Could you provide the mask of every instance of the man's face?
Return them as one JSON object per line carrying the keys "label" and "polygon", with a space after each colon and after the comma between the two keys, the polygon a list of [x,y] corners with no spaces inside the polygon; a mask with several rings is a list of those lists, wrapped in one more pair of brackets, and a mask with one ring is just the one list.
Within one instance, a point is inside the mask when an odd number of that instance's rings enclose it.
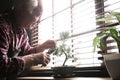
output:
{"label": "man's face", "polygon": [[19,17],[18,15],[18,20],[21,26],[25,28],[29,28],[34,26],[39,23],[41,18],[42,12],[41,3],[39,3],[35,6],[37,7],[35,7],[31,10],[26,9],[28,10],[25,9],[21,9],[21,10],[20,14],[18,11]]}
{"label": "man's face", "polygon": [[26,12],[24,16],[25,19],[23,23],[26,24],[22,27],[28,28],[32,27],[39,23],[41,18],[41,10],[40,12],[39,7],[36,7],[36,9],[35,7],[31,13],[30,12]]}

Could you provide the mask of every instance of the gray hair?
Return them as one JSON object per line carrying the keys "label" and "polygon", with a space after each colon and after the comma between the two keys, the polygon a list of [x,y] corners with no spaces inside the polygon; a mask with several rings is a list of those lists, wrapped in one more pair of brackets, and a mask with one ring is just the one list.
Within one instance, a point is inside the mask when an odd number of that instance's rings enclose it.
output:
{"label": "gray hair", "polygon": [[42,11],[42,7],[41,4],[42,6],[41,1],[42,0],[14,0],[14,5],[13,9],[17,9],[24,8],[24,9],[30,11],[28,12],[32,12],[34,8],[37,8],[35,7],[40,6],[41,7],[41,11]]}

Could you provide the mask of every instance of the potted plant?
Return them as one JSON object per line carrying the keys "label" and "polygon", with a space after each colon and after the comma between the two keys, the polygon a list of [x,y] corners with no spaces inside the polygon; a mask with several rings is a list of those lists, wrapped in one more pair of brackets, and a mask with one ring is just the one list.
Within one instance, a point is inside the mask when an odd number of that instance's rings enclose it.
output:
{"label": "potted plant", "polygon": [[[119,53],[117,54],[113,54],[105,55],[103,56],[106,68],[107,68],[109,74],[112,79],[117,79],[117,80],[119,79],[120,80],[120,70],[119,72],[120,65],[120,31],[115,27],[117,26],[110,26],[112,27],[102,28],[101,33],[94,38],[93,42],[94,48],[94,52],[96,49],[96,47],[100,48],[101,52],[102,50],[103,52],[106,47],[105,43],[107,38],[110,37],[112,37],[115,41],[117,43],[118,51]],[[113,21],[113,20],[118,22],[118,26],[120,23],[120,13],[118,12],[108,12],[108,16],[98,20],[99,21],[103,21],[108,23],[112,23],[110,22]]]}
{"label": "potted plant", "polygon": [[73,58],[72,54],[72,50],[71,50],[70,46],[68,46],[66,42],[67,42],[67,41],[70,36],[69,32],[65,31],[66,32],[61,32],[60,35],[60,41],[58,42],[60,42],[58,46],[56,48],[52,49],[51,49],[47,52],[57,56],[65,55],[65,58],[63,64],[60,66],[52,67],[53,70],[55,74],[55,76],[71,76],[73,72],[73,71],[75,68],[75,66],[67,66],[66,63],[68,59]]}

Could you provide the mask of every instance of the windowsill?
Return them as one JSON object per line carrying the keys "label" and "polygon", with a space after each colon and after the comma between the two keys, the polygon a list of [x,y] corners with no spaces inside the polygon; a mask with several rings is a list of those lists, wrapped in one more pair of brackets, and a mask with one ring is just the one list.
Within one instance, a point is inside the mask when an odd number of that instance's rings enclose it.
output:
{"label": "windowsill", "polygon": [[[109,77],[109,76],[105,68],[99,67],[90,67],[84,68],[76,67],[73,73],[75,75],[71,76],[68,77],[72,77]],[[34,69],[36,68],[30,70],[26,70],[19,76],[26,77],[31,77],[29,76],[36,77],[49,77],[53,76],[53,70],[51,68],[47,68],[43,67],[45,68],[40,68],[36,69],[38,68]]]}
{"label": "windowsill", "polygon": [[105,78],[101,77],[77,77],[65,78],[61,78],[47,77],[19,77],[21,78],[17,78],[17,80],[89,80],[87,79],[94,80],[112,80],[112,79],[108,77],[103,77]]}

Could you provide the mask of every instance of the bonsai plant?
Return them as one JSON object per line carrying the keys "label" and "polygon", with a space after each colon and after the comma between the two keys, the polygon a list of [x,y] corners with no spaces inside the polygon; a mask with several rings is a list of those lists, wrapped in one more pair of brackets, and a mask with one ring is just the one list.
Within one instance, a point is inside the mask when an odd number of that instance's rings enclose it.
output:
{"label": "bonsai plant", "polygon": [[[117,26],[110,26],[112,27],[102,28],[101,34],[95,37],[93,41],[94,48],[94,52],[98,46],[98,49],[99,47],[101,51],[105,51],[104,50],[106,46],[105,43],[106,45],[106,40],[108,37],[112,37],[115,41],[117,44],[119,54],[115,54],[105,55],[103,56],[106,68],[107,68],[108,72],[110,75],[112,79],[118,79],[116,80],[120,79],[120,74],[119,70],[120,64],[120,31],[115,27]],[[113,20],[118,22],[119,25],[120,23],[120,13],[118,12],[108,12],[108,16],[98,20],[99,21],[103,21],[108,23],[112,23],[110,22],[113,21]]]}
{"label": "bonsai plant", "polygon": [[66,42],[67,42],[67,40],[70,36],[69,32],[65,31],[67,32],[61,32],[60,35],[60,42],[58,46],[56,48],[52,49],[51,49],[47,52],[57,56],[60,56],[64,54],[65,55],[65,59],[62,65],[63,66],[53,67],[53,69],[55,73],[55,75],[60,76],[62,76],[71,75],[75,67],[73,66],[66,66],[66,62],[69,58],[73,58],[72,54],[72,50],[71,50],[70,46],[68,46]]}

